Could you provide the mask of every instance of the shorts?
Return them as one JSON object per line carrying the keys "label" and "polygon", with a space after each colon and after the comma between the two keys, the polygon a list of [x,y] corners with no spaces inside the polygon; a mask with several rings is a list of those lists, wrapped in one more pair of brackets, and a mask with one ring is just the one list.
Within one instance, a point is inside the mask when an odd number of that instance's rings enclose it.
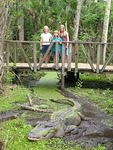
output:
{"label": "shorts", "polygon": [[[68,56],[68,48],[65,48],[65,56]],[[59,54],[62,55],[62,50],[59,50]],[[52,51],[53,56],[55,53],[55,51]]]}
{"label": "shorts", "polygon": [[41,51],[43,55],[45,54],[48,49],[50,45],[42,45],[42,50]]}

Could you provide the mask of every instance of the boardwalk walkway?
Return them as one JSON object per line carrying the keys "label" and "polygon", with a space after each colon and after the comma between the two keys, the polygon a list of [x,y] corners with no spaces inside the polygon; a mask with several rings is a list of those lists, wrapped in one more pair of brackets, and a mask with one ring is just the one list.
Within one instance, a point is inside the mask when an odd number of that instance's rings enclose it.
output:
{"label": "boardwalk walkway", "polygon": [[[15,67],[17,69],[30,69],[36,72],[42,69],[49,70],[56,70],[61,71],[62,83],[62,87],[64,87],[64,77],[66,74],[66,72],[74,72],[75,75],[79,73],[80,72],[87,72],[102,73],[106,72],[111,73],[113,73],[113,43],[109,43],[89,42],[79,42],[69,41],[68,63],[65,62],[65,42],[62,42],[62,52],[61,57],[59,60],[58,49],[58,43],[50,43],[50,45],[48,49],[40,62],[39,61],[40,50],[39,49],[40,41],[15,41],[11,40],[13,41],[4,41],[4,64],[7,68],[11,67]],[[51,53],[52,45],[55,44],[56,46],[56,66],[55,68],[52,59],[53,61],[52,51]],[[107,52],[106,59],[104,63],[102,61],[102,57],[104,46],[108,47],[107,48]],[[46,65],[44,64],[47,56],[49,56],[50,60],[48,64]]]}

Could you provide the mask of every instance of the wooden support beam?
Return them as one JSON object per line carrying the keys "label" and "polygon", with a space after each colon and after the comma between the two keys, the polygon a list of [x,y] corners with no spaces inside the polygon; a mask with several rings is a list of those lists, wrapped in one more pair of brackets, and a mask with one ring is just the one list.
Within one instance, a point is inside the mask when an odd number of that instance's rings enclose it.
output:
{"label": "wooden support beam", "polygon": [[33,68],[31,64],[27,55],[26,55],[24,50],[22,44],[18,44],[20,45],[20,48],[22,52],[24,57],[28,64],[31,69],[32,71],[33,69]]}
{"label": "wooden support beam", "polygon": [[75,43],[75,75],[78,71],[78,44]]}
{"label": "wooden support beam", "polygon": [[97,47],[97,61],[96,72],[99,73],[99,70],[100,66],[99,68],[100,64],[100,55],[101,51],[101,47],[100,43]]}
{"label": "wooden support beam", "polygon": [[65,83],[64,79],[65,80],[64,78],[65,74],[65,44],[63,42],[62,47],[62,66],[61,79],[61,88],[64,89]]}
{"label": "wooden support beam", "polygon": [[87,54],[83,45],[82,43],[81,45],[80,45],[85,56],[89,64],[90,64],[91,68],[94,72],[96,71],[91,59]]}
{"label": "wooden support beam", "polygon": [[56,42],[56,70],[58,70],[58,64],[59,60],[58,47],[58,42]]}
{"label": "wooden support beam", "polygon": [[68,71],[71,71],[71,67],[72,55],[72,44],[69,45],[68,60]]}
{"label": "wooden support beam", "polygon": [[110,53],[108,58],[104,64],[100,72],[103,72],[107,65],[113,58],[113,51],[110,52],[112,53]]}
{"label": "wooden support beam", "polygon": [[48,49],[42,59],[38,66],[38,70],[40,70],[40,69],[42,65],[42,64],[46,58],[50,51],[53,45],[53,43],[51,43]]}
{"label": "wooden support beam", "polygon": [[16,66],[17,60],[17,43],[15,41],[14,46],[14,62]]}
{"label": "wooden support beam", "polygon": [[38,71],[37,70],[37,43],[34,43],[33,46],[33,53],[34,65],[34,72]]}

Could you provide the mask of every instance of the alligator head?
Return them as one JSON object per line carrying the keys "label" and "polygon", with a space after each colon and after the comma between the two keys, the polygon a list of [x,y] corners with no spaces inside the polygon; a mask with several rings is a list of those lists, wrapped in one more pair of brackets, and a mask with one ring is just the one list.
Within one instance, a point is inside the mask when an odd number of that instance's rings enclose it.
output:
{"label": "alligator head", "polygon": [[34,128],[31,130],[32,131],[28,133],[28,139],[31,140],[35,141],[38,140],[50,138],[55,137],[63,137],[65,133],[64,132],[64,127],[59,123],[61,122],[53,121],[50,121],[46,122],[39,124]]}

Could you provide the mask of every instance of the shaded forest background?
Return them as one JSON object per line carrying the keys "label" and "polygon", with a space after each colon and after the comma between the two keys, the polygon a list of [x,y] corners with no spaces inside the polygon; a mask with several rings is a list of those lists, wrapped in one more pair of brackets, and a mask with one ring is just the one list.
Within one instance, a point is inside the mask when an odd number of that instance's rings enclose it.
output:
{"label": "shaded forest background", "polygon": [[[38,40],[40,39],[40,35],[43,29],[43,25],[48,25],[52,34],[55,29],[59,29],[60,24],[67,24],[67,28],[69,33],[70,39],[71,40],[73,40],[74,28],[74,18],[76,14],[77,0],[73,1],[74,0],[59,0],[55,1],[51,0],[27,0],[20,1],[16,0],[9,4],[9,11],[7,25],[6,39],[11,39],[18,40],[19,38],[19,31],[22,27],[19,23],[19,18],[23,18],[24,20],[24,40]],[[84,0],[83,3],[81,11],[81,15],[79,33],[78,39],[84,41],[101,41],[102,37],[103,26],[104,18],[105,14],[106,2],[105,0],[97,0],[99,1],[91,0]],[[112,0],[111,7],[111,11],[110,16],[109,27],[108,42],[113,42],[113,2]]]}

